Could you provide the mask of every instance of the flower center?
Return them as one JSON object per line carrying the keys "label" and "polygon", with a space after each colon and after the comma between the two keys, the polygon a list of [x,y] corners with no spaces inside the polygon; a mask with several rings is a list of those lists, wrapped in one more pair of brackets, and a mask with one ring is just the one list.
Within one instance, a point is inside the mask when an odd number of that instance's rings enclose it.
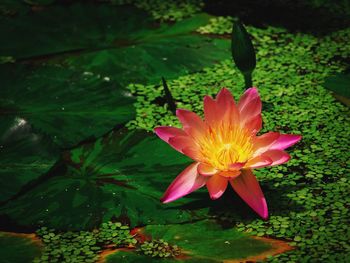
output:
{"label": "flower center", "polygon": [[213,128],[209,127],[206,133],[199,142],[200,148],[205,162],[211,165],[217,169],[222,171],[226,171],[229,169],[229,165],[233,164],[237,162],[246,162],[251,156],[253,152],[252,149],[253,147],[250,134],[243,128],[239,126],[233,126],[227,123],[222,123],[217,127]]}

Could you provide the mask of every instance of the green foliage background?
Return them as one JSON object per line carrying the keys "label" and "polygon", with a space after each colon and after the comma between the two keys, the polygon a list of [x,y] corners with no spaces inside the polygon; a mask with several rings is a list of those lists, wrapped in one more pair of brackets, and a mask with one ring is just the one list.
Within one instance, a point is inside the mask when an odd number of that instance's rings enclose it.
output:
{"label": "green foliage background", "polygon": [[[174,151],[152,134],[153,127],[160,125],[180,126],[165,102],[160,77],[165,76],[178,108],[186,108],[202,114],[203,95],[214,95],[223,87],[229,87],[237,100],[244,91],[244,80],[230,58],[230,34],[233,18],[229,16],[211,16],[207,14],[195,14],[207,9],[202,1],[125,1],[63,5],[60,1],[3,1],[0,5],[0,33],[5,37],[0,40],[0,123],[1,229],[6,230],[18,229],[37,232],[45,245],[39,257],[37,247],[29,247],[28,242],[1,235],[0,240],[5,244],[13,242],[24,251],[27,259],[37,258],[37,262],[51,262],[55,258],[74,258],[79,262],[94,262],[107,244],[124,247],[134,243],[127,227],[120,232],[118,220],[133,226],[144,226],[155,239],[155,245],[159,239],[195,251],[192,260],[205,254],[212,244],[202,244],[205,252],[172,239],[171,231],[184,224],[194,241],[202,230],[215,229],[212,234],[218,242],[223,242],[230,236],[243,236],[245,242],[252,242],[246,234],[285,239],[297,249],[267,259],[272,262],[346,262],[350,258],[349,185],[349,151],[348,142],[350,127],[349,108],[338,102],[324,86],[325,79],[343,72],[349,67],[350,47],[347,43],[350,38],[350,30],[340,26],[322,31],[300,31],[270,24],[258,26],[246,25],[257,53],[257,67],[253,75],[253,84],[258,87],[263,103],[264,131],[303,134],[303,140],[289,151],[293,158],[285,165],[255,171],[269,204],[271,218],[267,221],[259,220],[231,190],[219,200],[211,203],[204,189],[169,205],[160,204],[159,199],[166,187],[190,160]],[[334,6],[328,1],[308,1],[308,7],[329,11],[329,17],[338,12],[340,19],[350,13],[345,0]],[[141,253],[119,252],[108,258],[108,262],[135,262],[152,259]],[[242,249],[239,255],[221,253],[237,258],[267,250],[256,244],[251,252]],[[231,231],[224,230],[216,224],[208,227],[207,218],[215,219]],[[78,246],[84,238],[90,241],[84,246]],[[201,262],[216,262],[222,259],[207,259]],[[342,90],[346,90],[346,82],[342,80]],[[67,245],[75,249],[66,251]]]}

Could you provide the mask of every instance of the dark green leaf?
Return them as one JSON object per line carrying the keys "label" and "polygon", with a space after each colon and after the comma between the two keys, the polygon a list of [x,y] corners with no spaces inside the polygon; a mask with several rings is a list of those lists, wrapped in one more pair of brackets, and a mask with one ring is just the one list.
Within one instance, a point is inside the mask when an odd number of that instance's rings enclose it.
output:
{"label": "dark green leaf", "polygon": [[[153,238],[151,239],[162,239],[172,245],[177,245],[186,257],[185,262],[221,262],[225,260],[230,260],[245,259],[250,256],[254,256],[271,249],[271,245],[259,240],[253,239],[233,229],[223,229],[216,223],[210,220],[206,220],[195,223],[176,225],[150,225],[145,227],[144,234]],[[118,252],[106,258],[108,263],[118,262],[124,254]],[[136,258],[141,260],[147,262],[147,258],[142,259],[142,257],[130,254],[126,258],[124,262],[135,262]],[[129,257],[131,261],[127,261]]]}
{"label": "dark green leaf", "polygon": [[135,8],[128,6],[119,7],[107,5],[74,4],[66,7],[50,6],[41,12],[32,13],[21,16],[0,18],[0,32],[7,37],[1,39],[0,56],[12,56],[16,59],[25,59],[44,56],[46,61],[52,59],[57,63],[67,64],[80,70],[92,72],[112,79],[116,78],[119,83],[127,84],[132,81],[134,82],[147,80],[158,81],[162,75],[169,79],[191,71],[196,71],[203,67],[229,57],[227,40],[213,39],[204,36],[192,34],[199,26],[206,24],[209,20],[209,15],[201,15],[179,22],[174,25],[158,25],[145,13]]}
{"label": "dark green leaf", "polygon": [[41,175],[47,172],[58,158],[59,154],[58,147],[46,136],[33,130],[31,126],[26,120],[19,117],[9,116],[2,116],[0,124],[0,180],[2,188],[0,196],[0,203],[15,195],[25,185],[32,180],[36,179]]}
{"label": "dark green leaf", "polygon": [[[97,225],[102,221],[107,221],[113,218],[118,218],[134,225],[183,222],[197,217],[195,211],[189,211],[179,206],[197,199],[196,195],[191,195],[171,204],[162,204],[159,200],[169,184],[188,164],[189,160],[174,150],[158,138],[150,137],[146,132],[138,131],[133,132],[115,131],[93,143],[89,143],[64,153],[60,162],[51,170],[46,179],[40,178],[37,185],[2,208],[1,213],[8,215],[21,225],[43,224],[58,229],[75,229],[90,228]],[[203,208],[207,205],[202,200]]]}
{"label": "dark green leaf", "polygon": [[41,249],[40,249],[39,245],[34,243],[30,238],[24,235],[23,236],[19,235],[13,235],[0,232],[0,253],[1,257],[0,262],[7,263],[15,263],[32,262],[34,258],[38,257],[40,254]]}
{"label": "dark green leaf", "polygon": [[326,78],[324,85],[327,89],[335,93],[336,97],[341,101],[350,106],[350,73],[344,74],[339,74],[338,75]]}
{"label": "dark green leaf", "polygon": [[51,4],[55,2],[55,0],[23,0],[23,2],[25,2],[27,4],[37,6],[35,5],[41,6],[41,5],[43,6]]}
{"label": "dark green leaf", "polygon": [[234,229],[222,229],[221,226],[213,221],[207,220],[191,224],[173,225],[153,226],[150,225],[145,227],[145,234],[152,236],[153,239],[158,239],[162,238],[171,244],[177,244],[188,255],[192,257],[205,258],[216,260],[221,260],[238,259],[259,254],[271,248],[271,245],[251,238],[242,234]]}
{"label": "dark green leaf", "polygon": [[[110,255],[106,258],[106,263],[136,263],[143,262],[147,263],[160,262],[174,263],[178,262],[197,263],[198,263],[198,259],[197,258],[193,259],[190,258],[185,260],[175,259],[171,259],[155,258],[150,255],[143,255],[131,252],[127,252],[122,250],[114,253]],[[217,261],[210,259],[201,259],[200,262],[203,263],[213,263],[217,262]]]}
{"label": "dark green leaf", "polygon": [[70,147],[90,137],[97,137],[107,132],[117,125],[128,121],[134,117],[133,100],[128,92],[113,81],[107,81],[98,76],[75,71],[63,67],[53,66],[32,67],[27,65],[7,64],[0,66],[0,78],[2,82],[2,87],[0,91],[0,107],[4,113],[0,117],[7,116],[23,120],[39,132],[46,135],[61,147]]}

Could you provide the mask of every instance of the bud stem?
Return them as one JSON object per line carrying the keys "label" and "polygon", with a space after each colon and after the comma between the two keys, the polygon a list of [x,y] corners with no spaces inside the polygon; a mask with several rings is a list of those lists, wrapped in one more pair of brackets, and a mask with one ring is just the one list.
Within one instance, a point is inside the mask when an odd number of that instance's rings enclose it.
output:
{"label": "bud stem", "polygon": [[252,83],[252,73],[250,72],[246,72],[244,73],[243,73],[245,84],[245,88],[247,89],[253,86]]}

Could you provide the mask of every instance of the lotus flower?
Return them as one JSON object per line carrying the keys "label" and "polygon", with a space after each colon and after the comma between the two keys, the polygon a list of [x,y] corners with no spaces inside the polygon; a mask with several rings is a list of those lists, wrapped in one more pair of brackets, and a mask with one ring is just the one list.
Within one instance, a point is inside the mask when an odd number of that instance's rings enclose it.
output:
{"label": "lotus flower", "polygon": [[164,203],[168,203],[184,196],[206,185],[211,199],[218,199],[225,191],[229,183],[235,191],[254,211],[264,219],[268,219],[268,210],[265,198],[258,182],[253,173],[252,169],[278,165],[287,162],[291,156],[283,150],[295,144],[301,139],[301,135],[282,134],[275,132],[269,132],[259,136],[257,134],[262,126],[261,108],[262,104],[256,87],[247,89],[237,104],[228,89],[223,88],[218,94],[215,100],[208,96],[204,97],[204,120],[189,110],[179,109],[175,112],[183,127],[182,129],[164,126],[155,128],[156,134],[175,149],[191,158],[195,161],[178,175],[168,188],[161,200]]}

